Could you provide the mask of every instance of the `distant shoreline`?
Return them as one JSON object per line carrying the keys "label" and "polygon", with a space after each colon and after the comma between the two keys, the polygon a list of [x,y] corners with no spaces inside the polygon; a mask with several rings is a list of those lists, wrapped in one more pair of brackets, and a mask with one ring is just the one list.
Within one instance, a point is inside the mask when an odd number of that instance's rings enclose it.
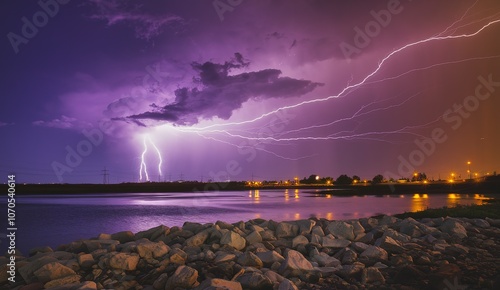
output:
{"label": "distant shoreline", "polygon": [[[446,182],[412,183],[398,184],[400,183],[394,183],[347,185],[298,185],[292,186],[272,185],[250,186],[243,182],[230,182],[212,183],[190,182],[142,183],[100,184],[16,184],[16,194],[88,194],[111,193],[156,193],[179,192],[189,193],[219,191],[273,190],[293,190],[297,189],[308,190],[312,193],[338,195],[338,196],[408,194],[418,193],[435,194],[457,193],[462,194],[500,194],[500,179],[496,178],[492,180],[479,182],[475,181],[469,181],[452,183]],[[1,190],[5,192],[7,189],[7,184],[1,184]]]}

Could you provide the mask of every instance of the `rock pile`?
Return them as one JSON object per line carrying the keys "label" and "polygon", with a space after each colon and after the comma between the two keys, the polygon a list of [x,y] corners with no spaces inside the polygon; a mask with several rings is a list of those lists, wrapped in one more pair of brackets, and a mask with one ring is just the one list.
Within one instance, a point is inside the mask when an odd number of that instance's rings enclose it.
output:
{"label": "rock pile", "polygon": [[311,219],[286,222],[258,219],[230,224],[220,221],[213,224],[203,224],[187,222],[181,227],[160,226],[135,234],[129,231],[112,234],[100,234],[97,238],[77,241],[61,246],[55,251],[48,247],[32,249],[29,257],[17,256],[17,278],[14,284],[7,281],[7,257],[0,257],[0,289],[71,289],[78,290],[105,289],[262,289],[292,290],[297,289],[466,289],[500,289],[500,220],[484,219],[430,218],[418,220],[407,218],[403,220],[390,216],[383,216],[378,218],[363,218],[358,220],[330,221],[323,219]]}

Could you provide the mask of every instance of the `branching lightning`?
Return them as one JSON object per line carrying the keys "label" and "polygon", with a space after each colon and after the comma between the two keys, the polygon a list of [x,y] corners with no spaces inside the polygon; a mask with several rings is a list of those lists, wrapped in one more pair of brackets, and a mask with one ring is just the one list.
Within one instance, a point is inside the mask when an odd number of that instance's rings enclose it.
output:
{"label": "branching lightning", "polygon": [[[409,43],[392,51],[380,60],[373,71],[357,82],[351,81],[335,95],[307,100],[277,108],[261,115],[247,120],[214,124],[201,127],[172,127],[176,131],[196,134],[205,139],[216,141],[239,148],[250,146],[279,158],[290,160],[296,160],[308,157],[292,158],[284,156],[261,146],[259,144],[275,142],[292,142],[304,140],[350,140],[357,139],[389,142],[386,137],[392,135],[399,135],[404,134],[419,137],[423,136],[411,131],[417,128],[423,128],[439,121],[441,116],[425,124],[407,125],[397,129],[375,132],[356,132],[357,130],[348,130],[338,131],[325,136],[318,136],[314,134],[307,136],[301,136],[297,134],[315,129],[337,125],[343,122],[354,121],[359,117],[402,106],[423,92],[419,92],[407,97],[398,103],[382,107],[376,105],[389,100],[375,101],[362,106],[351,115],[322,124],[314,124],[296,128],[292,128],[286,131],[275,132],[274,136],[255,136],[255,130],[243,129],[248,124],[256,123],[256,126],[262,128],[257,122],[282,111],[289,110],[312,104],[319,103],[347,96],[363,86],[394,80],[405,76],[409,74],[435,68],[441,66],[457,64],[472,61],[500,58],[500,55],[476,57],[439,63],[409,70],[400,74],[380,79],[374,79],[380,70],[394,57],[411,48],[434,42],[461,39],[474,37],[489,27],[500,22],[500,19],[493,20],[471,33],[451,35],[460,29],[473,24],[477,21],[458,26],[465,18],[478,0],[458,19],[441,32],[431,37]],[[144,159],[147,149],[147,140],[154,147],[158,154],[159,161],[158,168],[161,176],[161,168],[162,160],[160,152],[148,136],[144,138],[144,150],[142,154],[141,173],[141,181],[143,169],[147,180],[149,180]],[[228,138],[245,139],[249,143],[233,143],[219,138]],[[498,16],[496,15],[481,19],[485,21]],[[239,129],[227,127],[234,126]]]}

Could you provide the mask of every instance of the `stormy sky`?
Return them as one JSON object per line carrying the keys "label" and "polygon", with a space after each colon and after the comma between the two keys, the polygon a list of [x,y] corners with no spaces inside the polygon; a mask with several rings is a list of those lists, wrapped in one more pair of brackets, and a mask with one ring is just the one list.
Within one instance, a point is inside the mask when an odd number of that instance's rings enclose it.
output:
{"label": "stormy sky", "polygon": [[[9,0],[1,2],[2,40],[0,45],[2,76],[1,81],[0,132],[2,139],[0,171],[4,174],[16,173],[20,182],[102,182],[102,169],[109,170],[111,182],[146,181],[141,164],[147,168],[150,180],[246,180],[250,179],[285,180],[317,174],[323,176],[356,175],[369,179],[379,173],[393,178],[406,177],[414,172],[425,172],[428,177],[447,179],[452,172],[464,178],[471,160],[471,172],[483,175],[500,169],[500,117],[497,112],[500,104],[500,4],[496,1],[359,1],[216,0],[212,1],[129,1],[105,0],[72,1],[66,0],[18,1]],[[162,156],[160,168],[158,154]]]}

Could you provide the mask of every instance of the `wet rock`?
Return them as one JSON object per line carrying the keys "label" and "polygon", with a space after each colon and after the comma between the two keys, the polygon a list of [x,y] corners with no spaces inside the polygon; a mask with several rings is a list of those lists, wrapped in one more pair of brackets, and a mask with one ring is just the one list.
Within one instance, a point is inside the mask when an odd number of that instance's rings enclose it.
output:
{"label": "wet rock", "polygon": [[340,221],[333,221],[329,223],[327,228],[329,232],[330,233],[337,238],[350,240],[351,242],[355,238],[353,225],[346,223],[348,222]]}
{"label": "wet rock", "polygon": [[281,238],[289,238],[296,237],[298,233],[299,229],[298,225],[286,222],[282,222],[278,224],[275,232],[276,238],[280,239]]}
{"label": "wet rock", "polygon": [[227,245],[232,247],[236,249],[237,250],[241,250],[245,248],[246,244],[246,240],[238,234],[232,231],[228,231],[223,234],[220,241],[221,245]]}
{"label": "wet rock", "polygon": [[178,267],[174,273],[167,281],[165,286],[165,290],[172,290],[178,288],[190,289],[195,287],[199,285],[197,280],[198,276],[198,271],[190,267],[182,265]]}
{"label": "wet rock", "polygon": [[297,276],[306,271],[309,271],[313,269],[312,264],[300,253],[294,250],[287,250],[286,257],[281,266],[278,272],[286,277],[290,276]]}

